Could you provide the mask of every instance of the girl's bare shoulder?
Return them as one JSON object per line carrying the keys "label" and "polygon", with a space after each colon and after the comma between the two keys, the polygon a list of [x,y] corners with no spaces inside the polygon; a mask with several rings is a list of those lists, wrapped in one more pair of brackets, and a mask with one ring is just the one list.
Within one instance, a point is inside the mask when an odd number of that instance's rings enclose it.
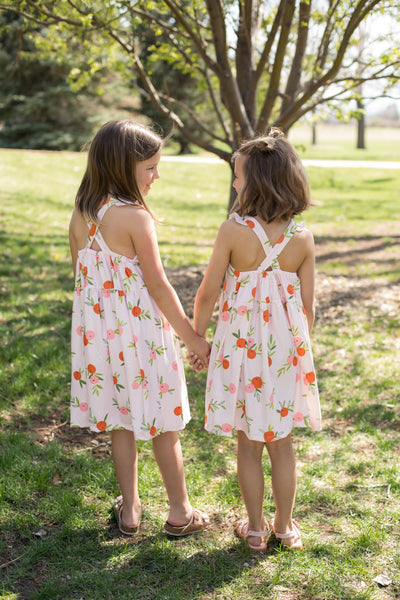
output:
{"label": "girl's bare shoulder", "polygon": [[314,237],[312,232],[308,228],[304,227],[297,229],[293,237],[293,242],[297,242],[300,245],[304,245],[309,247],[314,245]]}
{"label": "girl's bare shoulder", "polygon": [[229,218],[221,224],[220,228],[220,232],[226,235],[245,235],[251,233],[251,229],[245,225],[238,222],[234,218]]}
{"label": "girl's bare shoulder", "polygon": [[110,225],[124,231],[140,230],[154,225],[153,217],[140,205],[126,204],[127,205],[111,207],[104,216],[103,221],[105,226]]}
{"label": "girl's bare shoulder", "polygon": [[74,235],[78,236],[83,233],[87,236],[88,229],[88,225],[83,216],[81,212],[75,207],[73,210],[70,221],[69,229]]}

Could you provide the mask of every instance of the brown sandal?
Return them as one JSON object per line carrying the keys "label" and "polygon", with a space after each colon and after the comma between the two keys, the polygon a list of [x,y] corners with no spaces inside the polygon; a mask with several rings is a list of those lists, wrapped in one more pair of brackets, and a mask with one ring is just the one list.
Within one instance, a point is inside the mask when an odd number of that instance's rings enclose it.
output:
{"label": "brown sandal", "polygon": [[140,512],[138,524],[134,526],[128,526],[123,523],[122,517],[123,497],[119,495],[116,499],[113,507],[115,518],[117,522],[120,532],[125,535],[132,536],[136,535],[139,531],[141,522],[141,514]]}
{"label": "brown sandal", "polygon": [[209,518],[207,514],[197,509],[193,509],[191,517],[185,525],[179,526],[171,525],[167,520],[164,526],[164,531],[167,535],[177,537],[185,536],[199,532],[205,529],[209,524]]}

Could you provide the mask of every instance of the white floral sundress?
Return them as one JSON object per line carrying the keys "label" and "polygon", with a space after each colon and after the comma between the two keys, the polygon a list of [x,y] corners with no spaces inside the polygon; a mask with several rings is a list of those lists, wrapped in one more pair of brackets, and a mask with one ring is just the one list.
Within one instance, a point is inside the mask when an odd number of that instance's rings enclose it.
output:
{"label": "white floral sundress", "polygon": [[[78,254],[72,317],[71,345],[72,361],[71,394],[71,427],[87,427],[94,431],[109,431],[117,429],[125,429],[133,431],[137,439],[146,440],[164,432],[183,429],[190,418],[185,378],[178,337],[149,294],[145,284],[137,257],[132,259],[112,252],[107,246],[98,227],[91,225],[87,245]],[[99,211],[99,222],[110,206],[125,205],[111,197]],[[95,250],[90,247],[95,239],[102,250]]]}
{"label": "white floral sundress", "polygon": [[233,429],[244,431],[250,440],[268,442],[286,437],[294,426],[303,427],[310,426],[314,430],[321,430],[321,418],[318,390],[307,323],[300,292],[300,281],[296,273],[281,270],[278,261],[279,255],[296,231],[304,228],[304,224],[298,225],[292,219],[278,242],[272,246],[261,224],[254,217],[241,217],[235,213],[231,217],[241,224],[250,227],[259,239],[266,253],[265,258],[256,270],[238,272],[230,264],[227,270],[220,301],[220,312],[211,353],[207,380],[205,429],[220,435],[231,436]]}

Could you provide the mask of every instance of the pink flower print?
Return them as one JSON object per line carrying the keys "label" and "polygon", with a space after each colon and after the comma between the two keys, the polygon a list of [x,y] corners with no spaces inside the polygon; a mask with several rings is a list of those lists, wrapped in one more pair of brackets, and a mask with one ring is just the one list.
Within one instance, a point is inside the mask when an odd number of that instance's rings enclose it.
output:
{"label": "pink flower print", "polygon": [[87,287],[89,284],[87,279],[84,279],[84,287]]}
{"label": "pink flower print", "polygon": [[223,433],[228,433],[232,431],[232,425],[231,425],[228,423],[224,423],[221,428]]}
{"label": "pink flower print", "polygon": [[299,382],[301,377],[300,378],[300,374],[298,371],[296,374],[296,383]]}
{"label": "pink flower print", "polygon": [[82,330],[82,326],[78,326],[80,327],[77,327],[76,332],[79,336],[82,336],[83,331]]}
{"label": "pink flower print", "polygon": [[272,405],[274,402],[274,396],[272,392],[269,399],[269,400]]}
{"label": "pink flower print", "polygon": [[221,320],[225,322],[229,320],[230,318],[229,312],[225,311],[226,312],[223,312],[221,316]]}
{"label": "pink flower print", "polygon": [[126,415],[128,414],[128,410],[125,406],[121,406],[120,409],[119,408],[121,414]]}
{"label": "pink flower print", "polygon": [[159,387],[160,392],[163,393],[167,393],[169,389],[169,385],[166,383],[161,383]]}
{"label": "pink flower print", "polygon": [[147,383],[148,382],[144,381],[142,383],[142,389],[147,389]]}
{"label": "pink flower print", "polygon": [[139,387],[139,383],[135,381],[132,384],[132,388],[134,389],[138,389]]}
{"label": "pink flower print", "polygon": [[103,289],[102,292],[104,298],[110,298],[110,290],[108,289]]}
{"label": "pink flower print", "polygon": [[138,337],[135,335],[133,335],[133,341],[134,345],[136,345],[138,341]]}
{"label": "pink flower print", "polygon": [[294,338],[294,342],[296,346],[299,346],[302,342],[301,338],[299,336],[295,336]]}
{"label": "pink flower print", "polygon": [[87,331],[86,332],[86,336],[89,341],[93,340],[95,337],[95,332],[91,330]]}
{"label": "pink flower print", "polygon": [[250,337],[249,339],[248,337],[247,344],[250,348],[255,342],[254,338]]}
{"label": "pink flower print", "polygon": [[221,353],[218,358],[218,360],[222,362],[224,359],[224,355]]}
{"label": "pink flower print", "polygon": [[82,290],[81,286],[77,286],[75,292],[76,290],[76,295],[79,296],[81,295],[81,288]]}
{"label": "pink flower print", "polygon": [[81,402],[79,406],[79,407],[81,411],[85,412],[87,411],[89,407],[88,408],[88,403],[86,402]]}
{"label": "pink flower print", "polygon": [[231,383],[228,388],[230,393],[233,394],[236,392],[236,388],[235,384]]}
{"label": "pink flower print", "polygon": [[98,383],[99,382],[99,378],[95,375],[92,375],[90,378],[90,382],[94,385]]}
{"label": "pink flower print", "polygon": [[115,333],[113,329],[108,329],[107,332],[107,339],[109,340],[113,340],[115,337]]}
{"label": "pink flower print", "polygon": [[294,421],[298,423],[304,420],[304,415],[300,412],[295,412],[293,416]]}
{"label": "pink flower print", "polygon": [[253,384],[251,383],[250,383],[245,386],[245,392],[248,393],[253,393],[255,388]]}
{"label": "pink flower print", "polygon": [[157,358],[157,354],[155,349],[151,349],[149,354],[150,358],[151,359],[153,360]]}
{"label": "pink flower print", "polygon": [[172,368],[174,371],[178,371],[178,363],[175,359],[175,361],[173,361],[172,366]]}
{"label": "pink flower print", "polygon": [[113,262],[112,268],[114,272],[117,272],[118,270],[118,265],[114,263]]}
{"label": "pink flower print", "polygon": [[238,315],[242,316],[246,314],[247,312],[247,306],[243,305],[242,305],[238,307],[237,311]]}
{"label": "pink flower print", "polygon": [[119,336],[120,335],[122,335],[123,331],[123,326],[122,328],[121,326],[117,328]]}
{"label": "pink flower print", "polygon": [[163,326],[164,330],[169,331],[171,330],[171,326],[169,322],[167,321],[165,321]]}
{"label": "pink flower print", "polygon": [[287,363],[292,364],[293,364],[294,359],[294,355],[289,355],[287,359]]}

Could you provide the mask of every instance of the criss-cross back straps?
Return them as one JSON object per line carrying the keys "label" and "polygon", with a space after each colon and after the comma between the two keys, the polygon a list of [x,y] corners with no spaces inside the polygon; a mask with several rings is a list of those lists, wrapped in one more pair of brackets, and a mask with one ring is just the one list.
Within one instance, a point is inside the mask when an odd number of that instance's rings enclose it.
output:
{"label": "criss-cross back straps", "polygon": [[265,231],[260,223],[253,217],[248,216],[242,217],[233,212],[232,218],[233,216],[238,223],[249,226],[257,236],[261,243],[265,252],[265,257],[259,266],[257,270],[266,270],[270,268],[275,269],[279,268],[278,257],[292,237],[296,231],[304,228],[304,223],[298,224],[291,219],[287,227],[279,240],[272,246]]}
{"label": "criss-cross back straps", "polygon": [[99,224],[97,225],[88,223],[89,228],[89,232],[87,246],[89,249],[95,239],[102,251],[107,253],[111,253],[99,229],[99,225],[104,216],[105,212],[112,206],[120,206],[124,205],[124,203],[114,198],[109,198],[103,205],[98,212],[98,216]]}

